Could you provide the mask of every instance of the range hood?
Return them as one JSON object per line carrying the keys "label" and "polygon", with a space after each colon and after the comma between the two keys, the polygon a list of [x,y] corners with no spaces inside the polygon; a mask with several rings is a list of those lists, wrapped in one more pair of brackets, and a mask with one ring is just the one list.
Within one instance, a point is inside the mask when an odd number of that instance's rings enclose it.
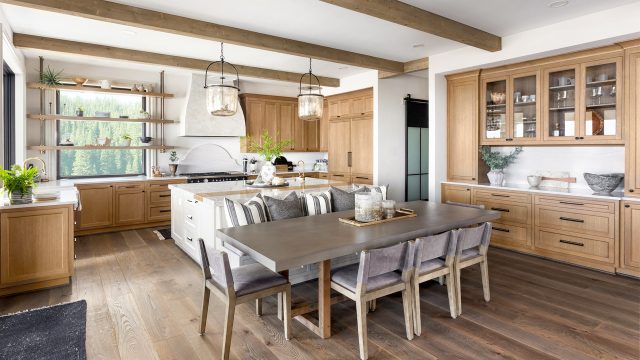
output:
{"label": "range hood", "polygon": [[213,137],[241,137],[246,135],[246,128],[244,114],[240,104],[235,115],[227,117],[220,117],[211,115],[206,109],[206,92],[203,86],[204,82],[204,75],[192,74],[188,88],[186,105],[182,112],[180,119],[180,136]]}

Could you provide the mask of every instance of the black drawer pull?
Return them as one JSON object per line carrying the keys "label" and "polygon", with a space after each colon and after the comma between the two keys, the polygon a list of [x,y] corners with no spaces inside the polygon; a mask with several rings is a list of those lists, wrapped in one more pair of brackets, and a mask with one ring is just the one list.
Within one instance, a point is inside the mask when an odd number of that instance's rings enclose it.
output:
{"label": "black drawer pull", "polygon": [[624,206],[625,208],[629,208],[632,207],[628,204],[625,204]]}
{"label": "black drawer pull", "polygon": [[165,213],[171,212],[170,208],[169,210],[161,210],[158,212]]}
{"label": "black drawer pull", "polygon": [[572,205],[583,206],[586,204],[581,203],[571,202],[563,201],[558,202],[561,204]]}
{"label": "black drawer pull", "polygon": [[169,197],[172,195],[168,194],[164,194],[166,195],[159,195],[159,197]]}
{"label": "black drawer pull", "polygon": [[497,194],[492,193],[491,196],[499,197],[503,197],[507,198],[511,197],[509,195]]}
{"label": "black drawer pull", "polygon": [[192,241],[194,240],[190,237],[185,237],[188,239],[186,240]]}
{"label": "black drawer pull", "polygon": [[561,243],[572,245],[584,247],[584,243],[577,242],[566,240],[562,240],[562,239],[558,241]]}
{"label": "black drawer pull", "polygon": [[510,231],[509,229],[494,227],[492,227],[492,229],[498,231],[505,232],[509,233]]}
{"label": "black drawer pull", "polygon": [[511,211],[509,209],[501,208],[496,208],[492,207],[491,210],[499,211],[503,212],[507,212],[507,213]]}
{"label": "black drawer pull", "polygon": [[370,178],[366,177],[356,176],[356,179],[364,179],[368,180]]}
{"label": "black drawer pull", "polygon": [[193,220],[193,216],[189,215],[185,216],[188,218],[186,219]]}
{"label": "black drawer pull", "polygon": [[193,201],[194,200],[187,199],[187,203],[188,202],[192,203]]}
{"label": "black drawer pull", "polygon": [[559,219],[565,221],[567,221],[579,223],[584,223],[585,221],[581,219],[577,219],[564,217],[560,217]]}

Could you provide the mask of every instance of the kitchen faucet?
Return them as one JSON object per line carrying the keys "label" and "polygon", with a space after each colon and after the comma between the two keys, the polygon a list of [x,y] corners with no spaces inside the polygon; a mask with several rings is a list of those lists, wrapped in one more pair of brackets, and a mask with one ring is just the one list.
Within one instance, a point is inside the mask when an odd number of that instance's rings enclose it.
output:
{"label": "kitchen faucet", "polygon": [[40,161],[42,164],[42,168],[40,169],[41,173],[41,177],[40,175],[39,180],[41,182],[48,182],[49,180],[47,177],[46,164],[44,160],[42,158],[38,157],[32,157],[24,160],[23,164],[23,168],[27,169],[26,168],[29,161],[36,160]]}

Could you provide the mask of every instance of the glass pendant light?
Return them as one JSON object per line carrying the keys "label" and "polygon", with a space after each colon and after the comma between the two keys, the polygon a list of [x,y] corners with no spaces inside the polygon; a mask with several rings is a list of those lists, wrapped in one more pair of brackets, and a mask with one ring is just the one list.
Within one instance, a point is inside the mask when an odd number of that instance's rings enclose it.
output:
{"label": "glass pendant light", "polygon": [[[237,69],[232,63],[225,62],[223,52],[223,43],[221,43],[220,60],[210,63],[205,72],[205,82],[204,87],[206,90],[206,101],[207,111],[214,116],[231,116],[235,114],[237,110],[239,98],[238,99],[239,91],[239,78]],[[207,84],[209,68],[216,63],[220,63],[220,70],[221,74],[219,83],[213,84]],[[224,68],[225,64],[231,66],[236,73],[236,82],[225,84],[225,73]]]}
{"label": "glass pendant light", "polygon": [[[311,65],[311,57],[309,60],[309,72],[302,75],[300,79],[298,101],[298,115],[301,120],[308,121],[313,121],[318,120],[323,117],[324,101],[324,97],[321,93],[321,88],[319,80],[312,72]],[[309,76],[309,84],[303,88],[302,81],[305,76]],[[313,79],[315,79],[317,85],[313,85]]]}

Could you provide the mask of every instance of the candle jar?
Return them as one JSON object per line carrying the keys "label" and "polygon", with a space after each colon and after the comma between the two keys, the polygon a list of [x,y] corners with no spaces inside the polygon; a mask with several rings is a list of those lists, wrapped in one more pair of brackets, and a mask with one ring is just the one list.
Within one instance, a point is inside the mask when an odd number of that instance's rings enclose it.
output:
{"label": "candle jar", "polygon": [[355,194],[355,220],[362,222],[370,222],[375,220],[373,209],[373,198],[371,193],[364,193],[362,194]]}
{"label": "candle jar", "polygon": [[384,210],[382,206],[382,193],[372,192],[371,194],[372,198],[373,206],[372,204],[374,218],[376,221],[383,220],[384,218]]}
{"label": "candle jar", "polygon": [[384,200],[383,202],[382,200],[382,205],[385,216],[385,218],[393,218],[395,215],[395,201],[393,200]]}

